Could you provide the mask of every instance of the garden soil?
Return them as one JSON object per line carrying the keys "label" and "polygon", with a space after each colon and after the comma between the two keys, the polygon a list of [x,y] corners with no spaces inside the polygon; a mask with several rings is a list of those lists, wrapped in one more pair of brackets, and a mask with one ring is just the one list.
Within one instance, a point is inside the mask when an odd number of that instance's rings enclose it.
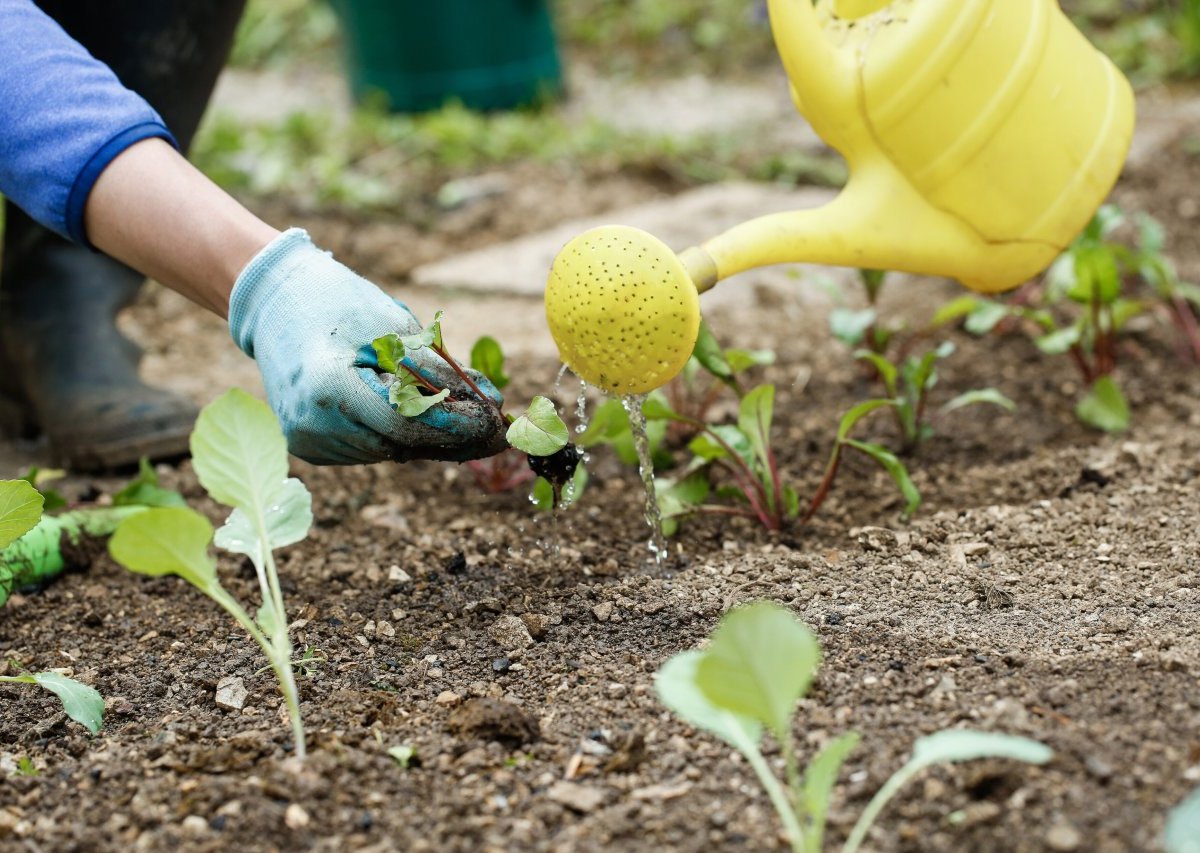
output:
{"label": "garden soil", "polygon": [[[649,563],[638,477],[601,449],[592,454],[590,484],[580,504],[555,521],[532,510],[525,492],[483,495],[466,467],[418,463],[335,470],[294,465],[313,493],[316,523],[309,540],[282,553],[282,574],[297,648],[316,650],[299,677],[312,756],[299,766],[266,661],[223,612],[179,580],[135,577],[103,558],[41,591],[16,597],[0,616],[4,668],[65,668],[106,695],[109,716],[98,738],[69,722],[49,695],[6,685],[0,692],[0,849],[36,851],[189,850],[687,851],[783,849],[777,821],[748,767],[726,747],[672,718],[655,697],[652,676],[665,659],[702,641],[729,607],[759,598],[782,602],[817,632],[825,653],[819,676],[795,719],[804,753],[851,729],[863,736],[838,779],[829,831],[836,841],[920,736],[955,725],[1025,735],[1051,745],[1055,758],[1042,768],[990,760],[927,771],[895,800],[869,838],[872,849],[914,851],[1155,850],[1167,810],[1200,782],[1200,539],[1200,371],[1180,360],[1162,326],[1146,321],[1121,352],[1121,378],[1135,409],[1133,428],[1117,437],[1087,431],[1071,415],[1080,386],[1068,362],[1044,358],[1019,335],[978,341],[958,334],[935,398],[993,385],[1018,402],[1016,415],[978,406],[941,417],[938,435],[908,461],[926,503],[908,523],[890,481],[864,460],[850,458],[827,505],[811,524],[773,535],[739,519],[707,517],[685,524],[665,565]],[[557,363],[519,341],[545,333],[536,301],[407,291],[403,276],[416,263],[672,191],[661,175],[574,176],[567,169],[520,167],[511,194],[417,225],[309,219],[318,240],[422,309],[440,304],[459,350],[484,330],[513,345],[511,400],[551,391],[570,413],[579,387],[569,378],[556,388]],[[779,386],[775,432],[783,474],[807,495],[818,482],[838,415],[874,390],[807,301],[750,286],[741,309],[709,318],[726,343],[775,348],[779,359],[763,376]],[[229,344],[221,323],[156,290],[125,321],[150,351],[147,373],[205,401],[233,383],[257,390],[254,367]],[[1163,219],[1181,271],[1200,280],[1200,160],[1194,139],[1181,138],[1117,189],[1120,202]],[[887,294],[887,311],[918,321],[957,290],[945,282],[915,281]],[[186,464],[159,470],[214,520],[222,519]],[[223,557],[223,581],[244,602],[256,599],[252,569]],[[64,488],[75,498],[112,491],[119,479],[69,477]],[[240,677],[248,693],[240,710],[216,704],[216,685]],[[895,441],[882,418],[860,434]],[[416,756],[405,769],[388,752],[403,745]],[[15,774],[20,757],[32,758],[37,776]]]}

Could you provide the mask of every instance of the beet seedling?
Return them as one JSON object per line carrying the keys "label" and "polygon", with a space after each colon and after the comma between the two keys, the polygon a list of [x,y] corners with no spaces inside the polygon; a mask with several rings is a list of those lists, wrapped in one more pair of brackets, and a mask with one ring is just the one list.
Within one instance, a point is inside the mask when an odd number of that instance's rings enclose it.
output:
{"label": "beet seedling", "polygon": [[[966,315],[966,331],[979,335],[1014,327],[1030,337],[1043,354],[1069,356],[1087,390],[1074,409],[1080,421],[1096,429],[1114,433],[1128,428],[1131,413],[1116,378],[1120,337],[1132,318],[1150,312],[1166,316],[1176,330],[1181,351],[1190,359],[1200,360],[1200,329],[1195,312],[1200,305],[1200,287],[1179,280],[1172,264],[1161,254],[1164,243],[1162,228],[1151,217],[1138,216],[1139,233],[1132,246],[1117,241],[1113,235],[1126,222],[1123,212],[1106,204],[1039,282],[1020,289],[1009,303],[967,296],[953,302],[942,311],[944,320]],[[1148,296],[1127,295],[1138,282],[1150,291]]]}
{"label": "beet seedling", "polygon": [[[898,365],[884,355],[867,350],[858,350],[854,357],[871,364],[883,383],[902,438],[900,454],[908,454],[934,435],[934,424],[927,412],[928,397],[938,382],[937,362],[950,356],[955,350],[954,343],[946,341],[919,357],[908,356]],[[938,410],[941,415],[970,405],[991,404],[1010,412],[1015,409],[1015,404],[994,387],[967,391],[944,403]]]}
{"label": "beet seedling", "polygon": [[[35,549],[28,549],[18,558],[12,548],[38,527],[42,517],[44,498],[26,479],[0,481],[0,549],[4,549],[0,561],[0,605],[6,600],[13,589],[44,577],[45,566],[34,564]],[[25,683],[37,685],[57,696],[68,716],[83,725],[94,735],[101,727],[104,710],[104,700],[96,690],[56,672],[50,671],[0,677],[0,683]]]}
{"label": "beet seedling", "polygon": [[[306,746],[292,659],[293,653],[274,550],[304,540],[312,523],[311,496],[300,480],[289,477],[286,439],[269,407],[242,391],[234,388],[203,409],[190,439],[193,462],[198,479],[213,499],[234,509],[224,525],[215,534],[208,519],[187,507],[151,508],[124,521],[110,540],[109,551],[116,561],[135,572],[152,576],[175,575],[186,580],[227,611],[264,651],[276,676],[288,712],[298,758],[305,758]],[[262,602],[253,618],[221,584],[209,548],[213,542],[222,549],[249,557],[257,576]]]}
{"label": "beet seedling", "polygon": [[[527,455],[514,448],[510,447],[500,453],[485,459],[469,460],[466,464],[477,484],[489,494],[497,494],[514,490],[533,480],[536,476],[527,461]],[[510,377],[505,373],[505,357],[499,342],[488,335],[477,340],[471,349],[471,367],[489,379],[498,391],[503,391],[510,381]]]}
{"label": "beet seedling", "polygon": [[[694,650],[675,655],[660,668],[654,683],[661,701],[682,720],[723,740],[743,755],[765,790],[784,827],[794,853],[821,853],[830,797],[841,768],[861,738],[853,731],[830,740],[801,770],[792,726],[797,702],[807,693],[820,664],[820,647],[814,635],[788,611],[767,601],[736,608],[724,616],[704,651]],[[907,782],[932,765],[988,758],[1004,758],[1042,765],[1053,756],[1049,747],[1029,739],[1007,735],[952,729],[916,740],[911,758],[879,790],[860,815],[842,849],[844,853],[856,853],[884,807]],[[778,778],[759,747],[765,730],[772,735],[784,759],[784,782]]]}

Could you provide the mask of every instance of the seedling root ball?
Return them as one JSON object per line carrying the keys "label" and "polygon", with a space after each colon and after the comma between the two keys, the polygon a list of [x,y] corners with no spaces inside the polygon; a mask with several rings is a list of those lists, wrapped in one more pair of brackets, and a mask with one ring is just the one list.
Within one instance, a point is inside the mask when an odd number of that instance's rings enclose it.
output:
{"label": "seedling root ball", "polygon": [[679,258],[665,244],[647,232],[627,226],[601,226],[577,236],[561,250],[552,267],[545,296],[548,323],[564,363],[587,383],[618,395],[640,394],[658,388],[680,372],[690,356],[699,332],[700,314],[698,293]]}

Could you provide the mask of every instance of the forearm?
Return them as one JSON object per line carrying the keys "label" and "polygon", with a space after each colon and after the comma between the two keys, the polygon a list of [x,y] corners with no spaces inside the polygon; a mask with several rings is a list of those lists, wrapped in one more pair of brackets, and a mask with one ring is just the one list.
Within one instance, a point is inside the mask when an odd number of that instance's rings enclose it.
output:
{"label": "forearm", "polygon": [[164,141],[151,138],[131,146],[113,160],[96,181],[83,212],[87,237],[94,246],[223,317],[227,316],[229,295],[238,274],[256,253],[280,233],[256,217],[197,170]]}

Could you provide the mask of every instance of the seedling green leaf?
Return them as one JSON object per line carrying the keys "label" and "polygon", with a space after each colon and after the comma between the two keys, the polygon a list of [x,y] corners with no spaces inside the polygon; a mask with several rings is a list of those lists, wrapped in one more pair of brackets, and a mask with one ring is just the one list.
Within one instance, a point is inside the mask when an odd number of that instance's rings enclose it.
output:
{"label": "seedling green leaf", "polygon": [[209,556],[208,547],[213,538],[213,528],[205,517],[188,508],[152,508],[123,522],[109,541],[109,552],[118,563],[135,572],[151,576],[177,575],[202,591],[210,590],[218,585],[215,561]]}
{"label": "seedling green leaf", "polygon": [[565,447],[569,439],[569,433],[565,424],[558,415],[553,403],[545,397],[537,396],[532,401],[527,411],[519,417],[509,426],[506,437],[509,444],[533,456],[548,456]]}
{"label": "seedling green leaf", "polygon": [[831,332],[835,338],[850,347],[856,347],[863,343],[867,331],[877,322],[877,312],[872,308],[857,310],[839,308],[831,311],[829,320]]}
{"label": "seedling green leaf", "polygon": [[55,694],[61,700],[64,710],[70,718],[83,725],[93,734],[99,733],[105,708],[103,697],[95,689],[55,672],[40,672],[20,675],[0,677],[0,682],[35,684]]}
{"label": "seedling green leaf", "polygon": [[1166,853],[1200,853],[1200,787],[1190,794],[1172,810],[1168,815],[1163,837],[1163,843]]}
{"label": "seedling green leaf", "polygon": [[415,378],[410,374],[402,370],[402,375],[397,375],[396,379],[389,387],[389,402],[397,408],[398,413],[405,417],[417,417],[444,400],[449,396],[449,389],[443,389],[435,394],[427,394],[423,393]]}
{"label": "seedling green leaf", "polygon": [[934,328],[940,327],[969,315],[979,306],[981,301],[976,297],[968,295],[958,297],[944,304],[935,312],[930,321],[930,326]]}
{"label": "seedling green leaf", "polygon": [[1061,328],[1035,339],[1034,344],[1043,352],[1050,355],[1063,354],[1079,343],[1082,335],[1082,327],[1079,323]]}
{"label": "seedling green leaf", "polygon": [[733,374],[741,373],[753,367],[772,365],[776,359],[776,355],[773,351],[765,349],[752,350],[732,348],[725,351],[725,358]]}
{"label": "seedling green leaf", "polygon": [[842,853],[855,853],[865,838],[867,832],[885,806],[906,783],[923,770],[935,764],[961,762],[984,758],[1005,758],[1035,764],[1044,764],[1052,758],[1053,752],[1043,744],[1026,738],[1009,735],[962,730],[945,730],[920,739],[915,744],[912,758],[886,782],[864,810],[846,842]]}
{"label": "seedling green leaf", "polygon": [[970,405],[981,404],[991,404],[999,407],[1009,412],[1015,411],[1016,405],[1012,400],[993,387],[968,391],[955,397],[941,406],[941,411],[947,413]]}
{"label": "seedling green leaf", "polygon": [[822,843],[831,794],[842,766],[861,739],[857,733],[850,732],[830,740],[810,762],[804,776],[804,805],[810,820],[805,836],[808,853],[821,853]]}
{"label": "seedling green leaf", "polygon": [[723,351],[706,322],[702,320],[700,324],[698,336],[693,351],[692,356],[712,375],[722,379],[728,379],[732,377],[734,372]]}
{"label": "seedling green leaf", "polygon": [[406,371],[400,366],[402,361],[406,356],[407,352],[399,336],[393,332],[375,339],[372,343],[380,369],[387,373],[398,375]]}
{"label": "seedling green leaf", "polygon": [[717,707],[762,721],[781,740],[786,737],[797,701],[804,695],[819,665],[820,649],[813,634],[789,612],[769,603],[760,603],[736,609],[727,614],[714,634],[711,643],[699,665],[698,685],[708,700]]}
{"label": "seedling green leaf", "polygon": [[214,499],[227,505],[245,510],[270,507],[282,499],[288,472],[287,445],[277,420],[268,406],[240,389],[232,389],[204,408],[197,421],[191,440],[194,469],[201,483]]}
{"label": "seedling green leaf", "polygon": [[713,734],[739,750],[748,745],[755,746],[762,737],[762,724],[754,715],[740,714],[712,702],[701,688],[699,670],[706,653],[698,651],[686,651],[671,658],[661,668],[655,678],[655,689],[664,704],[686,722]]}
{"label": "seedling green leaf", "polygon": [[1005,304],[988,300],[979,302],[975,309],[968,314],[964,326],[967,332],[971,334],[981,336],[988,333],[1001,321],[1009,315],[1009,309]]}
{"label": "seedling green leaf", "polygon": [[400,769],[407,770],[416,757],[416,749],[410,745],[405,744],[388,748],[388,755],[396,762]]}
{"label": "seedling green leaf", "polygon": [[845,439],[844,443],[866,454],[880,464],[887,472],[900,491],[906,502],[903,512],[905,517],[912,515],[920,505],[921,497],[911,479],[906,467],[894,453],[879,445],[852,439]]}
{"label": "seedling green leaf", "polygon": [[[301,481],[290,477],[284,484],[279,501],[267,508],[264,514],[268,541],[265,546],[270,549],[276,549],[302,541],[307,535],[312,524],[311,495]],[[250,517],[240,509],[235,509],[226,522],[216,533],[214,541],[217,546],[225,550],[246,555],[257,562],[262,551],[263,544]]]}
{"label": "seedling green leaf", "polygon": [[0,480],[0,549],[4,548],[31,530],[38,524],[43,512],[44,498],[27,480]]}
{"label": "seedling green leaf", "polygon": [[399,340],[405,350],[410,352],[420,350],[424,348],[431,348],[439,350],[443,348],[441,321],[443,317],[443,312],[439,310],[435,314],[432,322],[417,332],[407,336],[399,336]]}
{"label": "seedling green leaf", "polygon": [[739,409],[738,428],[749,440],[754,456],[758,458],[764,466],[768,466],[770,457],[770,430],[773,417],[774,395],[774,385],[761,385],[748,392],[742,399]]}
{"label": "seedling green leaf", "polygon": [[1128,404],[1114,379],[1110,376],[1101,376],[1092,386],[1076,407],[1076,414],[1080,421],[1093,428],[1111,433],[1120,432],[1128,428],[1130,420],[1130,410]]}
{"label": "seedling green leaf", "polygon": [[113,496],[113,506],[186,507],[186,502],[178,492],[160,487],[157,474],[147,458],[141,457],[138,476]]}
{"label": "seedling green leaf", "polygon": [[499,390],[503,390],[510,382],[510,377],[504,373],[504,354],[497,340],[489,336],[485,336],[478,339],[472,348],[470,356],[470,364],[473,369],[481,373]]}

